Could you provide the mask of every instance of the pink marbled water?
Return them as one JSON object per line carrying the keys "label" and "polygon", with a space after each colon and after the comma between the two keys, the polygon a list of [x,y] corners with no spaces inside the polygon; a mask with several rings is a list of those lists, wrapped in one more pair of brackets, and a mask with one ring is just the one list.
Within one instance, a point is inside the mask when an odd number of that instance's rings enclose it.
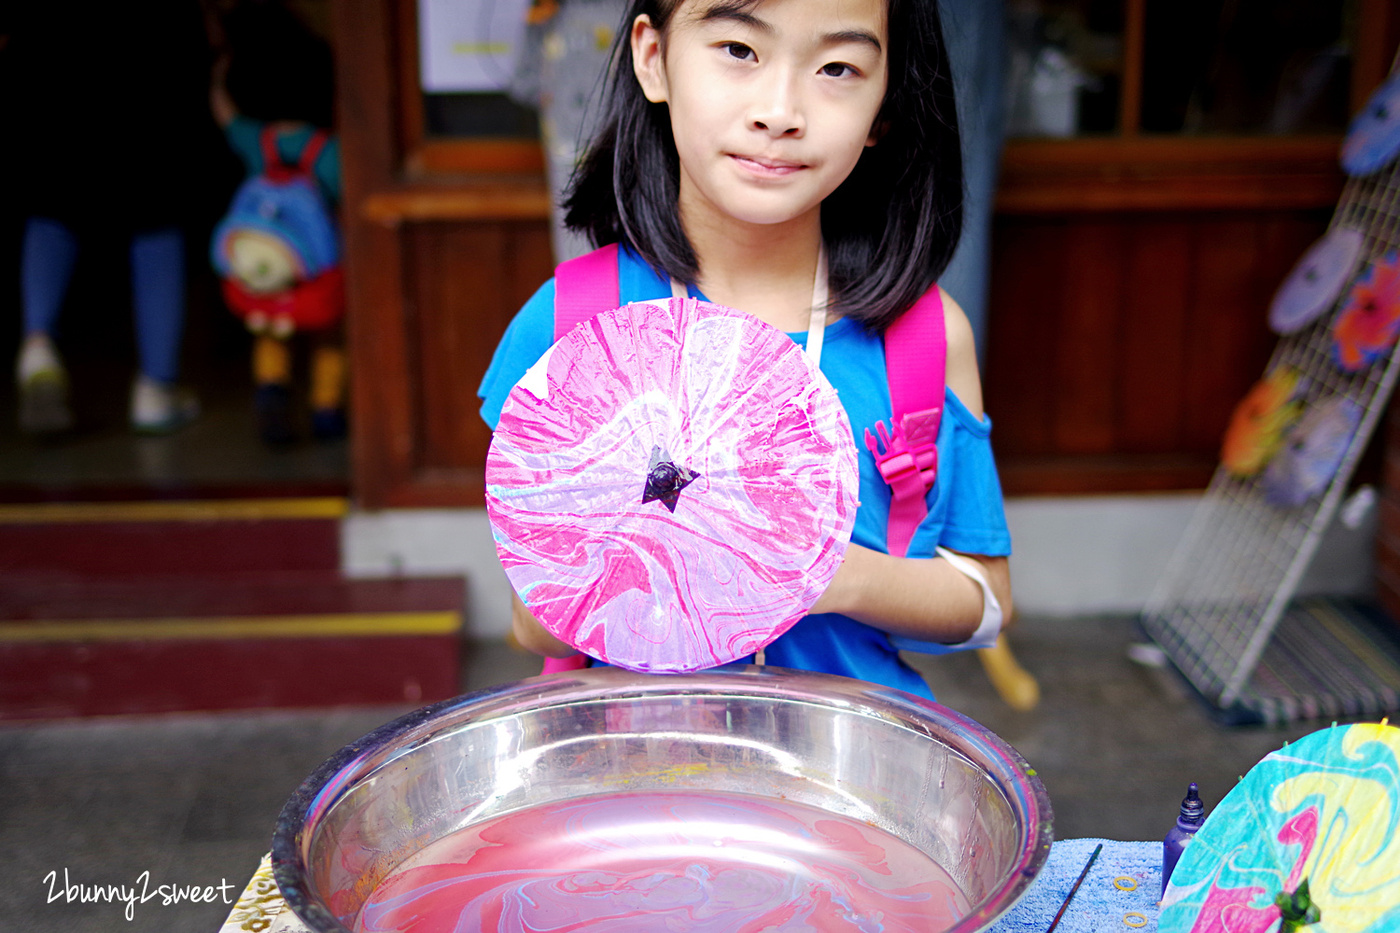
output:
{"label": "pink marbled water", "polygon": [[530,808],[472,826],[439,840],[393,870],[370,895],[354,927],[357,933],[563,933],[590,930],[618,933],[669,931],[748,933],[940,931],[968,912],[968,898],[938,864],[914,847],[871,825],[805,805],[732,794],[679,792],[602,795]]}
{"label": "pink marbled water", "polygon": [[[800,619],[830,584],[847,546],[855,519],[858,469],[852,429],[836,392],[790,337],[744,313],[704,303],[673,299],[604,312],[567,334],[509,394],[486,461],[486,504],[502,565],[513,587],[548,631],[588,655],[628,669],[656,673],[700,670],[751,655]],[[642,501],[652,450],[664,450],[674,464],[699,474],[680,494],[673,512],[660,501]]]}

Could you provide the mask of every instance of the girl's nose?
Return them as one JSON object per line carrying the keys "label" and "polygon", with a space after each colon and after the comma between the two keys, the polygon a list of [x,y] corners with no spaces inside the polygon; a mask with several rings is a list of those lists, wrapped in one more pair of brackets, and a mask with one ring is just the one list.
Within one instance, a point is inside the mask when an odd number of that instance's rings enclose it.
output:
{"label": "girl's nose", "polygon": [[775,76],[774,80],[763,83],[750,108],[749,122],[751,127],[774,138],[788,136],[800,137],[805,130],[805,121],[799,99],[799,95],[790,78]]}

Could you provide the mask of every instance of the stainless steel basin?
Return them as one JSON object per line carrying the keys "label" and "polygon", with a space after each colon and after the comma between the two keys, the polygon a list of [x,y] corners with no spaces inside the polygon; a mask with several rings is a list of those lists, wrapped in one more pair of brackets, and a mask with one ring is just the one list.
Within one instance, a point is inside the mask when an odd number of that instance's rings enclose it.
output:
{"label": "stainless steel basin", "polygon": [[395,866],[429,844],[466,826],[526,807],[602,793],[688,790],[748,794],[810,805],[870,823],[914,845],[947,869],[975,906],[949,930],[962,933],[986,929],[1019,898],[1044,863],[1052,840],[1050,803],[1039,780],[1015,750],[983,727],[956,712],[907,694],[840,677],[777,669],[733,666],[699,674],[655,676],[608,668],[532,678],[426,707],[388,724],[341,750],[306,780],[282,810],[273,840],[274,875],[290,907],[316,933],[349,930],[370,892]]}

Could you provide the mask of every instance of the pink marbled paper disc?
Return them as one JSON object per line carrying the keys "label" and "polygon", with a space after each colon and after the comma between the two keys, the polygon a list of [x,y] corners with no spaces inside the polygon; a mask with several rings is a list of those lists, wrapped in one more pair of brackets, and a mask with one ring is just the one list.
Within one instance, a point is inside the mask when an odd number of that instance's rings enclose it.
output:
{"label": "pink marbled paper disc", "polygon": [[635,671],[662,673],[700,670],[745,657],[767,644],[798,621],[830,584],[849,541],[857,506],[858,469],[852,429],[833,388],[790,337],[746,314],[696,300],[668,299],[606,311],[564,336],[514,387],[503,408],[486,463],[486,503],[499,556],[511,584],[543,625],[558,638],[597,659]]}

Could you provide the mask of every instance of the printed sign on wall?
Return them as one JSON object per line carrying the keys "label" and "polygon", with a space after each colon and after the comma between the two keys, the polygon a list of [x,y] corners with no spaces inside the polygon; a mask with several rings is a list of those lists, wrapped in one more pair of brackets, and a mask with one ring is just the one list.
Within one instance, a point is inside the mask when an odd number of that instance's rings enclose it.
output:
{"label": "printed sign on wall", "polygon": [[529,0],[419,0],[418,12],[421,88],[428,93],[489,93],[501,91],[509,82],[523,41]]}

